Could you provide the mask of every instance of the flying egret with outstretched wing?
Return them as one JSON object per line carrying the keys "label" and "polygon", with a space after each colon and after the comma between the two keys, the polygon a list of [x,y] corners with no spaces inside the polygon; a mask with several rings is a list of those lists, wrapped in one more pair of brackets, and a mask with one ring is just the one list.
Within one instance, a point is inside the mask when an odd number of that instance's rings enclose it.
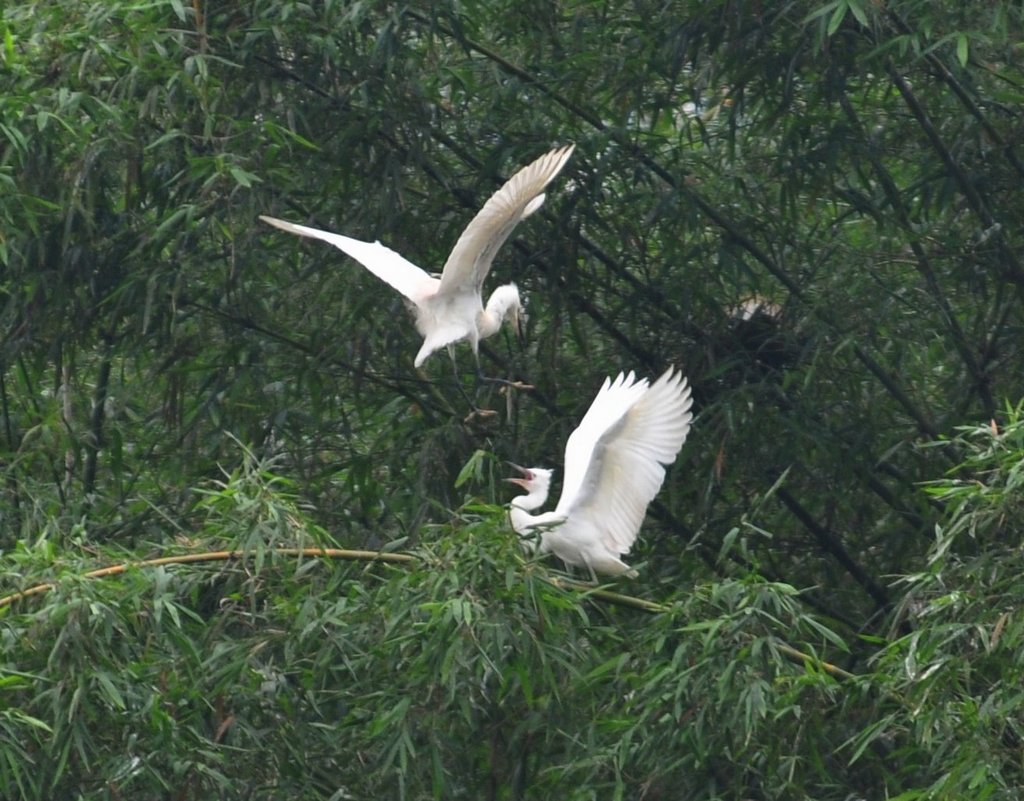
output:
{"label": "flying egret with outstretched wing", "polygon": [[662,486],[666,466],[673,462],[686,439],[692,421],[690,388],[682,374],[670,368],[651,385],[647,379],[637,380],[633,372],[606,380],[579,425],[569,437],[565,450],[563,489],[555,511],[533,515],[547,500],[552,471],[544,468],[519,468],[522,477],[506,479],[524,488],[528,492],[513,499],[510,506],[511,524],[528,548],[537,540],[541,552],[553,552],[568,565],[583,568],[592,573],[637,575],[621,558],[634,544],[648,506]]}
{"label": "flying egret with outstretched wing", "polygon": [[454,362],[454,342],[468,340],[478,361],[478,341],[497,333],[506,317],[520,331],[521,301],[517,286],[513,282],[496,288],[485,306],[482,301],[482,287],[496,253],[518,223],[540,208],[544,201],[543,190],[562,169],[573,151],[574,144],[550,152],[520,170],[492,195],[462,233],[451,252],[438,279],[379,242],[367,242],[267,216],[260,219],[282,230],[330,243],[354,259],[409,300],[415,308],[416,328],[425,339],[413,362],[417,368],[436,350],[448,346]]}

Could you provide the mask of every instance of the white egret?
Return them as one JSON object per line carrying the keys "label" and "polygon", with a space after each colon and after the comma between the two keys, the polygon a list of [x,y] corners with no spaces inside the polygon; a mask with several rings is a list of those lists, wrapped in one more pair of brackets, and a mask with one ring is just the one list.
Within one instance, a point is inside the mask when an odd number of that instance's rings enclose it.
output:
{"label": "white egret", "polygon": [[498,332],[507,317],[520,333],[521,302],[517,286],[512,283],[495,288],[485,307],[482,302],[482,286],[497,251],[506,240],[517,223],[536,211],[544,202],[543,190],[562,169],[573,151],[574,144],[547,153],[519,171],[491,196],[462,233],[445,263],[440,278],[434,277],[379,242],[367,242],[266,216],[259,218],[278,228],[302,236],[320,239],[337,247],[407,298],[414,305],[416,326],[424,341],[413,362],[417,368],[435,351],[447,345],[454,364],[454,343],[467,339],[473,350],[479,372],[478,341]]}
{"label": "white egret", "polygon": [[633,372],[606,380],[579,425],[568,438],[565,450],[565,473],[562,493],[554,511],[533,515],[547,500],[552,471],[544,468],[523,468],[513,465],[524,475],[506,480],[524,488],[528,492],[511,500],[509,520],[527,548],[539,541],[540,552],[552,552],[568,565],[584,568],[591,573],[638,575],[619,558],[628,553],[635,541],[648,506],[664,483],[665,467],[674,461],[688,434],[692,418],[690,389],[683,375],[669,368],[655,383],[636,379]]}

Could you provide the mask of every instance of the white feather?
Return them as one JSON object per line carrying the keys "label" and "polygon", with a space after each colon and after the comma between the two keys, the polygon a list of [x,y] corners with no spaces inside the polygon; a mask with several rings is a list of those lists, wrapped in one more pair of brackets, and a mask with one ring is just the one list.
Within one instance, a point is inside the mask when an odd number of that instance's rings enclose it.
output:
{"label": "white feather", "polygon": [[628,553],[637,537],[648,506],[662,486],[666,467],[674,461],[688,434],[692,419],[690,390],[684,377],[670,368],[651,386],[646,379],[637,380],[632,372],[605,381],[580,424],[570,436],[565,448],[565,479],[556,511],[533,516],[526,512],[543,504],[547,487],[534,486],[527,480],[518,480],[528,490],[529,506],[513,501],[512,524],[521,535],[541,530],[541,551],[551,550],[568,564],[611,574],[632,572],[620,557]]}
{"label": "white feather", "polygon": [[435,278],[394,251],[377,242],[371,243],[267,216],[259,217],[265,222],[288,232],[328,242],[344,252],[411,301],[416,309],[416,325],[425,340],[413,363],[418,367],[434,351],[459,340],[468,339],[475,355],[480,337],[497,332],[506,314],[517,315],[521,306],[518,291],[512,284],[497,288],[505,291],[500,303],[489,303],[485,312],[481,295],[482,286],[497,252],[518,222],[537,209],[543,202],[543,190],[564,166],[575,147],[571,145],[550,152],[520,170],[491,196],[460,236],[446,262],[440,279]]}
{"label": "white feather", "polygon": [[541,206],[544,199],[543,190],[561,170],[574,150],[574,146],[570,145],[550,152],[519,171],[491,196],[463,232],[449,255],[442,272],[440,293],[456,293],[473,289],[479,294],[496,253],[519,222]]}
{"label": "white feather", "polygon": [[262,215],[258,218],[282,230],[302,236],[321,240],[330,243],[360,263],[367,269],[415,304],[436,293],[441,281],[431,276],[393,250],[377,242],[370,243],[268,216]]}

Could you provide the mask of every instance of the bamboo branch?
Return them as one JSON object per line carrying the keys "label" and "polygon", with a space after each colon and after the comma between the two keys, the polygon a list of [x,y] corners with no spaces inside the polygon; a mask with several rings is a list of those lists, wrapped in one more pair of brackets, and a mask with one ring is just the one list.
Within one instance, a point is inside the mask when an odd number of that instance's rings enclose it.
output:
{"label": "bamboo branch", "polygon": [[593,585],[553,576],[548,576],[544,579],[550,584],[560,589],[577,591],[613,604],[633,608],[652,613],[665,613],[671,610],[671,606],[612,591],[598,588]]}
{"label": "bamboo branch", "polygon": [[[7,445],[7,450],[13,454],[18,450],[11,418],[6,380],[6,365],[0,362],[0,416],[3,422],[4,437]],[[20,493],[15,471],[11,470],[7,472],[6,482],[11,501],[13,516],[12,530],[16,531],[20,529],[21,511]]]}
{"label": "bamboo branch", "polygon": [[818,523],[802,505],[784,488],[780,487],[776,492],[777,496],[788,509],[817,540],[822,547],[833,556],[864,589],[876,603],[880,609],[890,609],[891,603],[885,590],[852,558],[840,539],[832,531]]}
{"label": "bamboo branch", "polygon": [[837,678],[847,680],[856,678],[857,676],[835,665],[804,653],[776,639],[773,644],[778,651],[792,660],[823,671]]}
{"label": "bamboo branch", "polygon": [[[170,565],[252,558],[254,551],[231,550],[188,554],[182,554],[114,565],[84,573],[81,577],[89,579],[120,575],[132,568],[145,568]],[[418,558],[409,554],[359,550],[348,550],[329,548],[275,548],[274,553],[283,556],[302,556],[402,563],[418,562]],[[50,582],[37,585],[22,591],[0,598],[0,609],[26,598],[44,593],[56,587],[56,583]]]}
{"label": "bamboo branch", "polygon": [[[1024,165],[1017,156],[1011,143],[1007,142],[989,120],[961,82],[957,80],[938,54],[938,50],[929,48],[922,55],[925,61],[933,67],[938,75],[950,88],[970,114],[976,119],[989,138],[998,145],[1003,154],[1018,174],[1024,177]],[[900,33],[906,35],[915,33],[910,25],[891,8],[887,8],[885,14]]]}
{"label": "bamboo branch", "polygon": [[907,82],[891,65],[887,67],[890,79],[896,87],[920,127],[937,153],[985,230],[995,231],[995,243],[1015,282],[1019,288],[1024,279],[1024,270],[1016,254],[1007,244],[1000,225],[996,221],[974,184],[946,146],[934,125]]}
{"label": "bamboo branch", "polygon": [[[948,299],[942,291],[930,260],[915,232],[902,198],[900,191],[892,177],[873,151],[869,149],[868,156],[879,182],[899,225],[908,235],[908,244],[915,258],[915,265],[944,320],[957,350],[971,378],[989,417],[994,414],[995,403],[990,390],[988,379],[978,362],[954,313]],[[843,92],[839,99],[840,105],[854,129],[862,140],[866,139],[860,120],[847,95]],[[962,172],[949,155],[943,160],[956,176]],[[893,80],[902,86],[902,79],[894,75]],[[927,120],[919,119],[923,127]]]}
{"label": "bamboo branch", "polygon": [[[229,550],[175,555],[113,565],[86,572],[80,577],[90,579],[121,575],[133,568],[146,568],[170,565],[232,560],[253,557],[255,552],[251,551]],[[300,556],[410,564],[421,561],[417,556],[405,553],[327,548],[282,548],[274,548],[274,553],[281,556]],[[669,607],[658,603],[602,589],[557,577],[546,577],[547,581],[558,588],[578,590],[610,602],[651,612],[667,612]],[[46,582],[0,598],[0,609],[27,598],[45,593],[57,586],[55,582]]]}
{"label": "bamboo branch", "polygon": [[[86,572],[80,577],[90,579],[121,575],[133,568],[146,568],[170,565],[246,559],[255,555],[253,551],[229,550],[175,555],[113,565]],[[420,558],[412,554],[375,551],[328,548],[282,548],[274,548],[274,553],[281,556],[300,556],[410,564],[419,562]],[[608,602],[656,613],[669,611],[669,606],[557,577],[545,577],[546,581],[556,587],[581,591]],[[0,609],[27,598],[45,593],[57,586],[55,582],[46,582],[0,598]]]}
{"label": "bamboo branch", "polygon": [[[608,126],[598,117],[554,90],[542,80],[482,44],[460,34],[417,11],[406,9],[403,13],[420,22],[434,26],[444,34],[453,38],[469,50],[474,51],[494,62],[502,70],[513,75],[551,99],[555,103],[603,133],[671,187],[709,219],[732,241],[748,253],[782,284],[791,295],[806,306],[814,316],[833,329],[837,328],[825,311],[812,303],[803,290],[801,283],[791,276],[732,220],[677,177],[663,167],[639,146],[616,129]],[[851,349],[854,355],[879,381],[916,422],[920,431],[931,439],[936,439],[940,433],[928,416],[916,406],[894,377],[885,372],[876,361],[855,343]]]}
{"label": "bamboo branch", "polygon": [[[252,551],[229,550],[175,555],[113,565],[84,573],[80,577],[90,579],[122,575],[130,569],[250,558],[256,554]],[[406,553],[309,547],[303,548],[280,548],[272,549],[279,556],[300,556],[408,564],[421,562],[419,557]],[[543,576],[545,581],[559,589],[577,591],[606,602],[654,614],[670,613],[671,606],[553,576]],[[821,670],[841,679],[855,678],[854,674],[849,673],[836,666],[800,651],[776,640],[774,644],[780,653],[795,662]],[[21,600],[46,593],[57,586],[55,582],[47,582],[0,598],[0,610]]]}
{"label": "bamboo branch", "polygon": [[[23,395],[28,399],[35,416],[35,422],[41,422],[45,416],[42,410],[38,399],[41,394],[35,389],[23,354],[19,354],[17,358],[18,371],[22,382],[28,391]],[[46,460],[48,464],[53,481],[53,485],[58,495],[59,501],[62,508],[67,504],[67,498],[65,489],[61,481],[58,468],[51,454],[47,451]]]}
{"label": "bamboo branch", "polygon": [[[601,248],[597,243],[580,230],[572,232],[572,238],[584,250],[605,266],[608,270],[636,291],[642,294],[649,304],[663,313],[671,320],[678,322],[682,317],[678,309],[674,308],[663,295],[651,292],[647,286],[623,264]],[[443,144],[466,164],[478,171],[482,166],[481,161],[441,131],[431,130],[432,137]],[[448,187],[436,172],[432,170],[428,164],[422,164],[422,168],[451,194],[458,198],[466,208],[474,211],[479,208],[479,199],[456,187]],[[561,273],[556,274],[545,266],[546,271],[553,280],[562,277]],[[407,12],[417,19],[415,12]],[[690,333],[695,333],[696,329],[692,329]]]}
{"label": "bamboo branch", "polygon": [[[384,388],[404,398],[417,405],[432,424],[436,419],[435,414],[448,416],[455,414],[449,404],[445,409],[439,404],[432,404],[403,385],[411,381],[400,377],[389,378],[379,373],[369,371],[353,362],[343,360],[332,354],[328,362],[331,366],[343,368],[347,376],[356,376],[371,383]],[[318,358],[319,354],[307,344],[260,324],[248,316],[240,316],[184,298],[180,302],[182,307],[188,306],[247,330],[253,331],[285,345],[311,358]],[[422,379],[416,378],[417,383],[425,383]],[[445,399],[441,398],[441,402],[446,403]]]}
{"label": "bamboo branch", "polygon": [[99,454],[103,444],[103,430],[106,401],[108,395],[109,381],[112,366],[113,334],[103,333],[104,349],[94,392],[89,428],[84,443],[86,453],[83,478],[83,493],[87,498],[94,492],[97,477]]}

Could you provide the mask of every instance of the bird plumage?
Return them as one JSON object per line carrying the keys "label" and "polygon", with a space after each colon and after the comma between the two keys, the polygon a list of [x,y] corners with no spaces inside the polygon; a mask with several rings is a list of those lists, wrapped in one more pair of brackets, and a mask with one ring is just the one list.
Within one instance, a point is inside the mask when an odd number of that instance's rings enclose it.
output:
{"label": "bird plumage", "polygon": [[464,339],[469,341],[476,355],[479,339],[496,332],[508,316],[517,326],[521,303],[516,284],[508,284],[495,290],[485,309],[481,295],[482,286],[497,252],[517,223],[538,209],[544,201],[543,190],[563,168],[575,147],[570,145],[547,153],[519,171],[491,196],[459,237],[444,266],[439,280],[379,242],[366,242],[267,216],[260,219],[282,230],[330,243],[357,261],[412,302],[415,308],[416,327],[425,339],[413,363],[418,367],[437,349]]}
{"label": "bird plumage", "polygon": [[509,479],[526,489],[528,494],[512,499],[510,514],[513,527],[525,539],[539,535],[540,551],[551,551],[568,564],[604,574],[635,573],[619,558],[628,553],[635,541],[648,506],[662,486],[666,466],[674,461],[688,434],[692,418],[690,390],[683,375],[670,368],[651,385],[647,379],[637,380],[633,372],[606,380],[582,420],[570,436],[565,447],[565,471],[562,493],[554,511],[535,515],[530,513],[546,501],[551,472],[538,468],[525,469],[523,478]]}

